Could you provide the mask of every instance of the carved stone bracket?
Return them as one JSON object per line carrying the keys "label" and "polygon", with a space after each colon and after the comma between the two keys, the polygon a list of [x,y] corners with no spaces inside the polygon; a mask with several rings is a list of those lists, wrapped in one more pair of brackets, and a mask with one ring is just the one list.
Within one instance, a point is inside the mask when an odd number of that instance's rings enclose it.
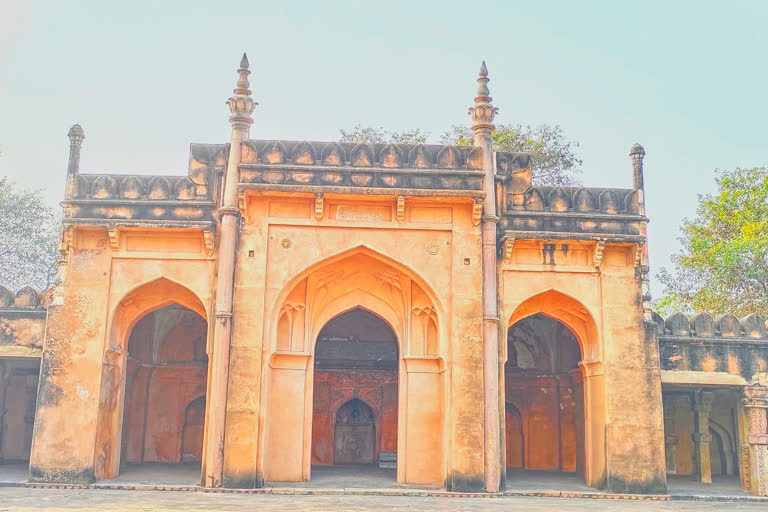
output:
{"label": "carved stone bracket", "polygon": [[110,243],[110,246],[113,251],[119,251],[119,236],[116,228],[108,228],[108,235]]}
{"label": "carved stone bracket", "polygon": [[397,221],[401,223],[404,222],[405,216],[405,196],[397,196],[397,206],[396,217]]}
{"label": "carved stone bracket", "polygon": [[315,194],[315,217],[317,221],[322,220],[324,213],[324,198],[323,194]]}
{"label": "carved stone bracket", "polygon": [[472,218],[472,223],[474,226],[478,226],[481,220],[483,207],[483,202],[475,202],[473,207]]}
{"label": "carved stone bracket", "polygon": [[598,240],[595,246],[594,250],[593,259],[593,263],[594,267],[598,269],[601,267],[606,241],[604,240]]}
{"label": "carved stone bracket", "polygon": [[503,241],[503,246],[504,262],[508,264],[512,262],[512,257],[513,249],[515,241],[515,236],[506,236]]}
{"label": "carved stone bracket", "polygon": [[247,201],[245,195],[246,194],[240,193],[238,196],[238,207],[240,214],[246,221],[246,223],[248,222],[247,213]]}
{"label": "carved stone bracket", "polygon": [[203,230],[203,238],[206,250],[206,253],[209,257],[213,255],[215,248],[215,232],[212,230]]}

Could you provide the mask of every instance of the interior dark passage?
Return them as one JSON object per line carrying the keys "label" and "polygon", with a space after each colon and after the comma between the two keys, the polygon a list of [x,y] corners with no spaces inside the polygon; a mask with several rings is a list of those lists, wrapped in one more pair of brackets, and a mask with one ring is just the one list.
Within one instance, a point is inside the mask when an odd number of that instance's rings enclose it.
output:
{"label": "interior dark passage", "polygon": [[377,316],[363,309],[354,309],[336,317],[327,323],[319,334],[315,350],[313,390],[312,443],[312,465],[362,464],[390,468],[396,468],[398,388],[398,349],[396,336],[388,324]]}
{"label": "interior dark passage", "polygon": [[195,312],[174,304],[149,313],[137,322],[129,337],[121,452],[121,463],[186,463],[199,464],[202,458],[207,370],[206,342],[207,334],[207,322]]}
{"label": "interior dark passage", "polygon": [[10,464],[29,461],[35,412],[40,366],[40,360],[36,358],[10,357],[0,359],[0,464]]}
{"label": "interior dark passage", "polygon": [[584,474],[584,435],[583,388],[578,363],[581,359],[580,348],[574,334],[562,323],[541,314],[537,314],[517,322],[508,329],[508,359],[505,366],[505,422],[506,462],[508,470],[540,470]]}

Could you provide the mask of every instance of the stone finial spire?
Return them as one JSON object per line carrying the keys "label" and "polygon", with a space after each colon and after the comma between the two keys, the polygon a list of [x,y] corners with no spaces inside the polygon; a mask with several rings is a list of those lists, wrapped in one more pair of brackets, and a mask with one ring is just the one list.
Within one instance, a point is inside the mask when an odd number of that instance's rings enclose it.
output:
{"label": "stone finial spire", "polygon": [[68,136],[73,146],[80,146],[85,137],[84,132],[82,128],[79,124],[75,124],[69,129]]}
{"label": "stone finial spire", "polygon": [[477,80],[478,84],[477,96],[474,101],[476,105],[469,108],[469,114],[473,120],[473,124],[472,128],[474,132],[483,131],[492,132],[496,127],[492,124],[496,114],[498,113],[498,109],[491,104],[492,98],[489,96],[490,92],[487,85],[489,81],[487,67],[483,60]]}
{"label": "stone finial spire", "polygon": [[638,190],[644,188],[643,169],[643,160],[646,153],[643,147],[639,143],[635,143],[630,150],[629,156],[631,157],[633,166],[633,189]]}
{"label": "stone finial spire", "polygon": [[[79,124],[75,124],[69,129],[68,136],[71,142],[67,174],[67,178],[65,194],[65,198],[69,198],[74,197],[77,193],[77,175],[79,171],[80,156],[81,146],[85,136],[83,129]],[[65,208],[65,216],[67,212]]]}
{"label": "stone finial spire", "polygon": [[238,70],[239,77],[236,88],[233,90],[234,94],[227,102],[231,112],[230,121],[233,125],[248,127],[252,124],[251,114],[258,103],[254,101],[251,97],[250,85],[248,80],[249,70],[249,63],[245,52],[240,62],[240,67]]}

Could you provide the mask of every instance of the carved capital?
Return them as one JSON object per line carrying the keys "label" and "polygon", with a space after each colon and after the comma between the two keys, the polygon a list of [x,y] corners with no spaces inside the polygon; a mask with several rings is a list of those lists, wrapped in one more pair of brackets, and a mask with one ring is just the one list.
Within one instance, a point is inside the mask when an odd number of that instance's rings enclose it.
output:
{"label": "carved capital", "polygon": [[696,444],[710,444],[712,438],[710,434],[706,433],[695,433],[691,435],[693,440]]}

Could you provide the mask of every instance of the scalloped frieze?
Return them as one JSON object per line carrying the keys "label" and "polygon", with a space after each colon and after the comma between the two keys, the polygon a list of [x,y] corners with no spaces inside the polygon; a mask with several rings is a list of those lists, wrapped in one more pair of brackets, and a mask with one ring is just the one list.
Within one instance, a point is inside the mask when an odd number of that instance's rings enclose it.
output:
{"label": "scalloped frieze", "polygon": [[380,156],[379,160],[382,167],[389,168],[399,168],[404,167],[404,159],[403,154],[399,147],[393,144],[389,144],[380,150]]}
{"label": "scalloped frieze", "polygon": [[350,156],[351,165],[355,167],[372,167],[375,161],[373,148],[367,144],[357,144],[352,150]]}
{"label": "scalloped frieze", "polygon": [[409,154],[409,166],[415,168],[428,168],[432,166],[433,156],[430,150],[424,144],[419,144],[412,148]]}

